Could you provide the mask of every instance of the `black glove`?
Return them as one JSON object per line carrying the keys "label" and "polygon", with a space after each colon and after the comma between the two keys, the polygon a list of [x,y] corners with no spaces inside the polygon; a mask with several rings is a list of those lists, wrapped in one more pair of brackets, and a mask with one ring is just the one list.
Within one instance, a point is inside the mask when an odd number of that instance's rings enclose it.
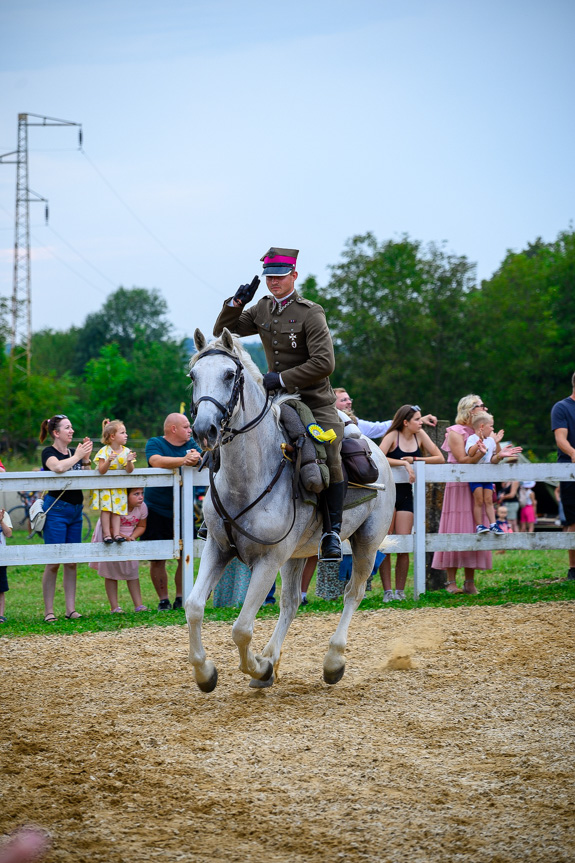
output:
{"label": "black glove", "polygon": [[260,278],[256,275],[250,284],[245,284],[240,286],[234,295],[233,300],[236,301],[242,305],[244,305],[252,300],[260,283]]}
{"label": "black glove", "polygon": [[269,372],[264,375],[263,379],[263,383],[264,387],[267,391],[272,390],[278,390],[282,388],[282,386],[279,373],[274,372]]}

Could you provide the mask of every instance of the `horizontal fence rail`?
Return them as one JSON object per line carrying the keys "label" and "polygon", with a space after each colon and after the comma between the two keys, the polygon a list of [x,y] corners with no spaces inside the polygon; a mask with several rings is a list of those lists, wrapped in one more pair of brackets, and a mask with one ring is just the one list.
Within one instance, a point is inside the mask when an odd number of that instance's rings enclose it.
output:
{"label": "horizontal fence rail", "polygon": [[[446,551],[514,549],[575,549],[575,532],[543,533],[516,533],[497,536],[490,534],[426,534],[426,484],[452,482],[540,481],[544,482],[575,481],[575,464],[533,464],[429,465],[424,462],[415,462],[414,505],[414,529],[410,536],[393,536],[394,542],[392,553],[407,552],[414,554],[414,598],[425,592],[426,552]],[[207,477],[194,467],[186,466],[179,471],[154,468],[135,469],[131,474],[121,471],[113,471],[114,487],[172,487],[174,509],[174,540],[148,541],[107,545],[100,543],[88,543],[57,545],[9,545],[0,547],[0,563],[4,565],[97,562],[127,559],[138,560],[183,559],[184,597],[189,594],[193,585],[194,554],[201,556],[202,541],[193,541],[194,509],[194,487],[207,485]],[[70,471],[60,474],[45,471],[0,473],[0,491],[35,491],[71,489],[87,490],[111,487],[111,474],[101,475],[96,471]],[[409,481],[406,468],[394,467],[391,472],[396,483]]]}
{"label": "horizontal fence rail", "polygon": [[[103,475],[96,470],[56,473],[47,471],[15,472],[0,473],[0,492],[19,491],[37,491],[88,490],[115,487],[127,488],[144,487],[168,487],[172,488],[174,516],[174,540],[141,541],[109,545],[102,543],[77,543],[46,545],[9,545],[0,547],[0,564],[5,565],[100,562],[124,560],[148,560],[179,559],[182,554],[188,565],[183,568],[191,571],[193,584],[193,487],[205,485],[206,481],[197,475],[195,468],[185,467],[182,472],[190,491],[189,496],[181,495],[182,476],[179,470],[169,470],[158,468],[136,468],[130,474],[120,470]],[[189,502],[186,517],[182,519],[182,497]]]}

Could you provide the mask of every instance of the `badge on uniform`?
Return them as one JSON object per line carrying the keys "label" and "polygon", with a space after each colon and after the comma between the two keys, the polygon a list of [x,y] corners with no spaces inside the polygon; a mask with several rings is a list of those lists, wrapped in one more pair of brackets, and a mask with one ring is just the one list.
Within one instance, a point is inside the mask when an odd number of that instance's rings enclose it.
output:
{"label": "badge on uniform", "polygon": [[307,426],[307,430],[310,436],[322,443],[331,443],[338,437],[332,428],[324,431],[317,423],[312,423]]}

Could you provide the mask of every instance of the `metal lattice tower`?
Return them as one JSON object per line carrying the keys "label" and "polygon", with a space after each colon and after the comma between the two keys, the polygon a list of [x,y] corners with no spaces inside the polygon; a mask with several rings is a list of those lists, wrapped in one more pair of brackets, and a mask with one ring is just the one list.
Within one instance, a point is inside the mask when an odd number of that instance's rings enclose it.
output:
{"label": "metal lattice tower", "polygon": [[10,371],[12,375],[16,370],[26,375],[30,375],[31,365],[31,284],[29,203],[43,201],[46,205],[46,222],[48,218],[47,199],[31,190],[29,184],[28,159],[28,126],[80,126],[79,143],[81,148],[82,138],[81,126],[77,123],[34,114],[20,113],[18,117],[18,129],[17,150],[0,156],[0,162],[16,164],[15,239],[14,248],[13,285],[11,305],[10,351]]}

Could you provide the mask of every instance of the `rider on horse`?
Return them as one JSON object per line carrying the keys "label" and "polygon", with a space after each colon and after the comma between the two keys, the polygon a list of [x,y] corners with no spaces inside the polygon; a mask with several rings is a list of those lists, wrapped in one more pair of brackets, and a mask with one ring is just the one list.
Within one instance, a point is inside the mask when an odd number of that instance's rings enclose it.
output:
{"label": "rider on horse", "polygon": [[321,306],[302,297],[295,291],[297,250],[276,248],[269,249],[261,259],[264,263],[263,274],[270,294],[249,308],[244,308],[252,299],[260,282],[257,278],[249,285],[242,285],[233,297],[226,300],[214,327],[214,335],[219,337],[224,327],[241,336],[259,334],[264,348],[269,370],[263,379],[266,390],[285,390],[290,394],[299,394],[303,402],[311,409],[318,424],[325,430],[333,429],[337,437],[326,446],[330,480],[329,487],[323,493],[324,530],[319,556],[319,560],[342,560],[340,536],[345,489],[340,454],[343,426],[335,406],[336,397],[329,380],[335,366],[333,343],[327,324],[324,310]]}

